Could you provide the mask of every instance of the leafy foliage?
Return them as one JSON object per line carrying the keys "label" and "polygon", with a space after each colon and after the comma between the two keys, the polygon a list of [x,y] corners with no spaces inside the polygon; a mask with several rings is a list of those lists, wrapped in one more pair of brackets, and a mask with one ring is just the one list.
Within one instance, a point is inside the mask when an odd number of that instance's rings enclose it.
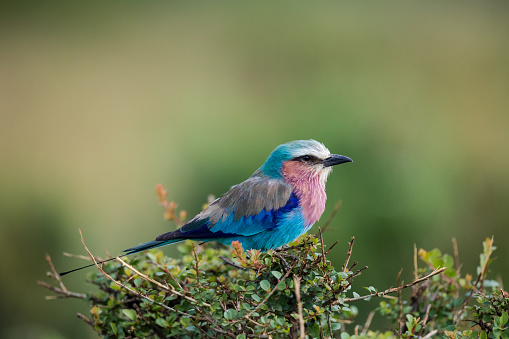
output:
{"label": "leafy foliage", "polygon": [[[319,251],[318,239],[310,236],[299,240],[283,253],[261,253],[257,251],[243,252],[237,243],[231,252],[223,247],[216,249],[209,245],[196,246],[190,240],[180,244],[178,248],[182,255],[181,259],[171,259],[163,256],[161,251],[151,250],[133,260],[123,267],[117,262],[105,264],[103,269],[114,280],[121,282],[121,286],[100,272],[93,273],[89,281],[101,291],[90,296],[92,303],[92,322],[95,330],[106,337],[167,337],[172,336],[191,337],[195,336],[226,337],[279,337],[296,336],[300,316],[305,321],[307,333],[313,337],[338,333],[344,320],[353,317],[357,310],[337,301],[346,297],[346,293],[351,287],[351,281],[355,274],[351,271],[337,272]],[[295,280],[299,280],[302,299],[297,301],[295,290]],[[238,260],[244,270],[227,263],[231,260]],[[298,313],[297,302],[302,303],[302,315]],[[140,275],[135,272],[146,272]]]}
{"label": "leafy foliage", "polygon": [[[140,337],[163,338],[173,337],[180,338],[204,337],[223,338],[329,338],[431,338],[438,335],[447,338],[509,338],[508,320],[509,306],[509,294],[498,287],[498,282],[486,279],[494,250],[493,239],[485,239],[475,282],[470,274],[462,275],[458,255],[442,254],[439,249],[415,251],[414,282],[382,291],[372,286],[363,288],[369,292],[362,296],[352,290],[353,281],[366,267],[355,270],[356,261],[349,266],[354,241],[352,237],[345,261],[340,269],[334,268],[326,257],[335,245],[326,250],[320,230],[320,237],[310,235],[299,238],[286,249],[262,253],[255,250],[245,251],[237,241],[229,248],[216,243],[196,244],[188,240],[176,245],[181,254],[180,258],[167,258],[158,250],[151,250],[124,260],[109,261],[89,276],[88,281],[97,287],[97,292],[82,294],[68,291],[47,256],[51,270],[49,274],[57,283],[57,287],[44,282],[38,283],[62,296],[86,299],[91,305],[90,316],[77,315],[105,338],[131,338]],[[368,301],[377,297],[384,297],[363,326],[356,324],[357,308],[352,304],[362,300]],[[186,213],[176,213],[176,204],[166,202],[166,190],[158,186],[158,195],[167,217],[177,223],[183,222]],[[375,311],[395,325],[386,332],[369,330],[370,323]],[[411,286],[412,292],[408,300],[404,299],[400,291]],[[418,268],[417,257],[424,265]],[[397,297],[388,295],[397,292]],[[85,246],[91,258],[95,259]]]}

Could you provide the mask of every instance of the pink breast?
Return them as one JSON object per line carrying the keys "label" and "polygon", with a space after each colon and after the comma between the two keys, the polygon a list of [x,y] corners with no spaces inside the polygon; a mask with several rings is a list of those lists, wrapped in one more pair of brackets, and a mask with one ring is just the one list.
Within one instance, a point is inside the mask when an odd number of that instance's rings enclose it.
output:
{"label": "pink breast", "polygon": [[283,163],[282,170],[283,176],[287,182],[293,185],[295,192],[299,199],[305,221],[308,227],[312,226],[321,216],[324,211],[326,199],[325,184],[323,178],[317,170],[303,163],[292,161],[287,161]]}

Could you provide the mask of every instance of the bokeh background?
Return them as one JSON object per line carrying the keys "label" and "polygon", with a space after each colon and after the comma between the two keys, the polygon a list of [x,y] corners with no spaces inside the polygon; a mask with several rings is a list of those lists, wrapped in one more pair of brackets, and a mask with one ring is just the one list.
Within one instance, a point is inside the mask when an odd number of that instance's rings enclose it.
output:
{"label": "bokeh background", "polygon": [[[507,2],[329,2],[274,3],[264,2],[211,3],[165,2],[31,2],[1,3],[0,8],[0,256],[2,260],[0,279],[0,338],[97,338],[93,331],[75,316],[77,311],[89,315],[87,305],[77,300],[43,300],[50,293],[35,284],[48,270],[43,254],[50,253],[58,270],[68,270],[84,262],[63,256],[62,251],[84,254],[76,229],[82,228],[89,248],[96,254],[115,253],[175,227],[164,220],[155,195],[155,185],[161,182],[190,217],[200,210],[209,193],[218,196],[253,173],[276,145],[291,140],[312,138],[323,142],[332,152],[351,156],[355,163],[338,166],[329,180],[327,209],[320,223],[329,216],[336,201],[343,200],[342,208],[325,236],[328,245],[339,239],[334,258],[337,265],[342,264],[351,235],[356,237],[353,259],[369,267],[358,280],[357,291],[362,294],[362,286],[385,288],[396,284],[396,275],[403,267],[403,279],[412,279],[414,245],[430,250],[436,247],[452,254],[452,237],[456,237],[464,272],[475,273],[482,240],[493,235],[498,249],[492,278],[509,281],[507,268],[509,225],[509,7]],[[64,277],[69,289],[84,293],[91,289],[84,282],[87,271]],[[170,246],[164,252],[178,255]],[[367,316],[361,307],[359,321]]]}

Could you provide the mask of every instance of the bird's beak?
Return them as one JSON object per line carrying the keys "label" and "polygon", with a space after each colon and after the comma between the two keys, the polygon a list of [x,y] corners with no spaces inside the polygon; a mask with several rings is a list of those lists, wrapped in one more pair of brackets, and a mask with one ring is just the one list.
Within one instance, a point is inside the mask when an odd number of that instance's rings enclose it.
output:
{"label": "bird's beak", "polygon": [[328,167],[348,162],[352,162],[354,161],[350,158],[346,156],[340,155],[332,154],[327,158],[323,161],[323,163],[324,167]]}

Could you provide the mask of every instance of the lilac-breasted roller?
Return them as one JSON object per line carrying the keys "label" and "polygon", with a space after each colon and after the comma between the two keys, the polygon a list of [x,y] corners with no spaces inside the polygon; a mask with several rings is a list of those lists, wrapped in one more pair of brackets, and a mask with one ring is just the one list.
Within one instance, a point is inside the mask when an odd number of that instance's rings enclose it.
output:
{"label": "lilac-breasted roller", "polygon": [[245,181],[232,187],[225,195],[217,199],[204,210],[175,231],[168,232],[157,236],[155,240],[125,250],[125,256],[145,250],[179,242],[188,239],[206,242],[214,240],[228,245],[235,241],[239,241],[244,249],[256,249],[264,251],[277,248],[290,242],[309,230],[324,212],[326,199],[325,184],[328,176],[332,170],[332,166],[352,161],[349,157],[333,154],[321,143],[314,140],[298,140],[279,145],[269,156],[262,166]]}

